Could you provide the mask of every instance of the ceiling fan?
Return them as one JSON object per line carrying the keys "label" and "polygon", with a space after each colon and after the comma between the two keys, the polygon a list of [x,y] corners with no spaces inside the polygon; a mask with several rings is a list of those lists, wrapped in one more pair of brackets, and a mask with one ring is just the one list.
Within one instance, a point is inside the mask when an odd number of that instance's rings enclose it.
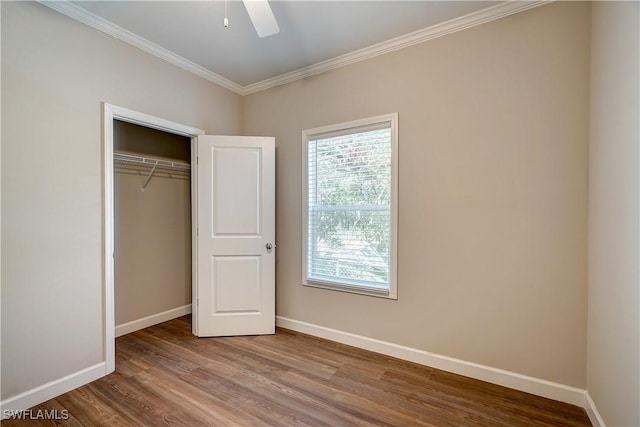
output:
{"label": "ceiling fan", "polygon": [[[244,5],[253,24],[258,36],[262,38],[279,33],[280,30],[278,24],[267,0],[243,0]],[[227,0],[225,0],[225,17],[223,22],[225,27],[228,27],[227,8]]]}

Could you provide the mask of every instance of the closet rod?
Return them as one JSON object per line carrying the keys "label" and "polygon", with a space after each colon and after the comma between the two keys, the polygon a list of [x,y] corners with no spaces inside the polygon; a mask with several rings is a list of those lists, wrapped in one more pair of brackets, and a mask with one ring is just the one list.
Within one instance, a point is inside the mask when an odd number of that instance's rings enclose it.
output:
{"label": "closet rod", "polygon": [[144,164],[154,168],[155,170],[155,167],[172,168],[183,170],[190,170],[191,166],[186,163],[170,161],[146,157],[132,155],[120,153],[114,153],[114,160],[122,161],[126,162]]}

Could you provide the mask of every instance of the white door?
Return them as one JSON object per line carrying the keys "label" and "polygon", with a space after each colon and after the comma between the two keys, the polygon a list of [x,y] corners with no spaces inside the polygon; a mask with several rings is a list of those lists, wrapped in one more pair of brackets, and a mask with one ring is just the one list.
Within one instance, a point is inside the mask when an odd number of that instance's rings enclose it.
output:
{"label": "white door", "polygon": [[196,261],[193,302],[193,333],[198,336],[219,336],[271,334],[275,333],[275,143],[273,137],[199,136],[197,141],[196,218],[196,240],[194,257]]}

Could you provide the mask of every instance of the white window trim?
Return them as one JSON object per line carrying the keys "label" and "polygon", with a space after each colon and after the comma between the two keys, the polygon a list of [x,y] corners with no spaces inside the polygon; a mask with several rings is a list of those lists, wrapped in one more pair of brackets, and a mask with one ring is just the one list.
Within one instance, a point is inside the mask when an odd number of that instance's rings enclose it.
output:
{"label": "white window trim", "polygon": [[[302,285],[307,286],[392,299],[397,299],[397,248],[398,226],[398,112],[343,123],[308,129],[302,131],[302,174],[303,178],[302,193],[302,260],[303,264],[302,273]],[[308,173],[308,143],[310,138],[315,135],[372,125],[383,122],[390,122],[391,136],[391,226],[389,290],[377,290],[373,288],[350,286],[345,284],[328,281],[307,280],[308,264]]]}

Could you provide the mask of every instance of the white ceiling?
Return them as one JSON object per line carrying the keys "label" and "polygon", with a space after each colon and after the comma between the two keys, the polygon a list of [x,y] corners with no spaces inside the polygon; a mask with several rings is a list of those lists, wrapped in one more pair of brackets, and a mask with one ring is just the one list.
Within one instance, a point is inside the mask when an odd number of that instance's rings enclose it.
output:
{"label": "white ceiling", "polygon": [[241,1],[228,1],[229,28],[224,28],[222,23],[224,16],[224,0],[205,1],[74,1],[66,5],[80,11],[92,21],[102,21],[101,26],[114,24],[138,37],[154,44],[211,72],[224,77],[240,87],[244,87],[345,54],[482,10],[503,2],[497,1],[295,1],[269,0],[281,30],[280,33],[266,38],[259,39]]}

